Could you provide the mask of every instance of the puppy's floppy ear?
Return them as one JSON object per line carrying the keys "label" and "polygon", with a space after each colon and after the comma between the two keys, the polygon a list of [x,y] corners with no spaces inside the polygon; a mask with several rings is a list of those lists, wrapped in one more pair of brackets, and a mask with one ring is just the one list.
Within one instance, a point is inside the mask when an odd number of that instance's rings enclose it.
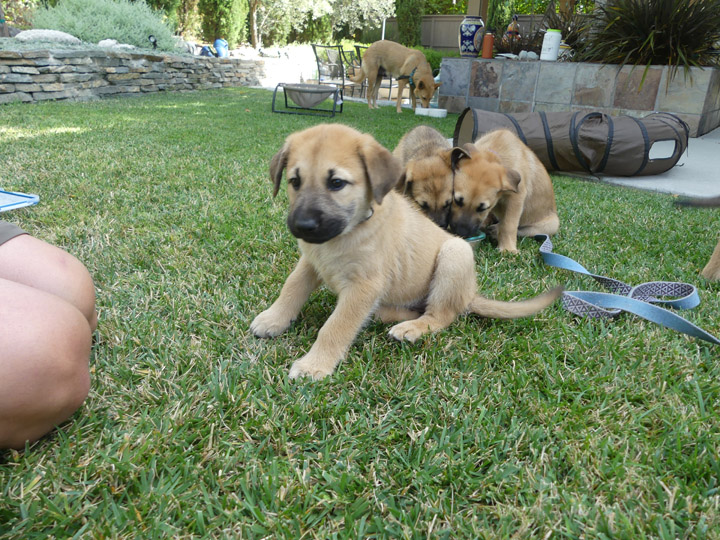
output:
{"label": "puppy's floppy ear", "polygon": [[397,185],[403,171],[399,160],[375,140],[372,136],[366,135],[360,144],[358,150],[358,155],[363,165],[367,181],[372,191],[373,198],[379,205],[387,193]]}
{"label": "puppy's floppy ear", "polygon": [[519,172],[513,169],[507,169],[502,181],[503,185],[503,190],[507,191],[511,191],[517,193],[519,184],[520,184],[522,178]]}
{"label": "puppy's floppy ear", "polygon": [[270,167],[270,175],[274,185],[273,193],[273,197],[275,197],[279,190],[283,173],[287,165],[289,146],[287,141],[282,148],[275,154],[271,160]]}
{"label": "puppy's floppy ear", "polygon": [[424,81],[420,80],[417,85],[417,89],[419,90],[423,90],[425,87]]}
{"label": "puppy's floppy ear", "polygon": [[442,84],[442,83],[440,80],[439,82],[435,82],[435,88],[437,88],[441,86]]}
{"label": "puppy's floppy ear", "polygon": [[[466,148],[455,147],[445,152],[445,161],[450,167],[454,172],[458,167],[461,160],[471,157],[471,153]],[[467,146],[473,146],[471,145],[464,145]]]}

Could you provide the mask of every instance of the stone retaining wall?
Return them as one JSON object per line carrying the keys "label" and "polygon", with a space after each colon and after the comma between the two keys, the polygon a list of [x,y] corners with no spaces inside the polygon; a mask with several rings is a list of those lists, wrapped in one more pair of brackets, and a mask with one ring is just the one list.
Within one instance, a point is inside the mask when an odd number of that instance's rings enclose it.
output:
{"label": "stone retaining wall", "polygon": [[700,136],[720,126],[720,69],[711,67],[691,68],[687,78],[681,68],[669,81],[669,68],[665,66],[651,66],[645,74],[643,66],[635,69],[625,66],[570,62],[521,61],[492,59],[443,58],[440,77],[443,83],[439,90],[439,105],[451,112],[460,112],[466,107],[506,113],[545,111],[600,111],[612,116],[625,115],[641,117],[655,111],[675,113],[689,124],[691,137]]}
{"label": "stone retaining wall", "polygon": [[0,104],[17,101],[26,102],[36,102],[46,100],[89,100],[114,96],[126,96],[165,91],[188,91],[214,88],[257,85],[263,75],[264,65],[262,60],[252,60],[233,58],[214,58],[92,50],[84,51],[39,50],[22,52],[0,51]]}

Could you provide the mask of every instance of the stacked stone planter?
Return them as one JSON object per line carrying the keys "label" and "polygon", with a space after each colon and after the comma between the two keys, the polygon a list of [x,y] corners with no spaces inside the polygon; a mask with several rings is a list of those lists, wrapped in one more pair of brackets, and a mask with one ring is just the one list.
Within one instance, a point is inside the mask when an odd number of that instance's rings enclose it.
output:
{"label": "stacked stone planter", "polygon": [[263,72],[263,62],[259,60],[144,54],[96,50],[82,51],[40,50],[19,52],[0,50],[0,104],[17,101],[26,102],[36,102],[46,100],[89,100],[114,96],[128,96],[164,91],[188,91],[224,87],[257,85]]}
{"label": "stacked stone planter", "polygon": [[439,91],[439,106],[457,113],[468,107],[506,113],[544,111],[600,111],[612,116],[623,115],[641,117],[654,111],[675,113],[689,124],[691,137],[701,136],[720,125],[720,71],[716,68],[692,68],[687,79],[681,69],[668,83],[669,68],[664,66],[650,66],[641,88],[644,66],[634,69],[612,65],[566,62],[521,61],[494,59],[443,58],[440,77],[443,83]]}

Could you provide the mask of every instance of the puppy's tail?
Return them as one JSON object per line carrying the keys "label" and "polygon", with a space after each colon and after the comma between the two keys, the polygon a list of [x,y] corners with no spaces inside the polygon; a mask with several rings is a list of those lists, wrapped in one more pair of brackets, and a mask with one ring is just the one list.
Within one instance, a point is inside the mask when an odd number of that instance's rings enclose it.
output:
{"label": "puppy's tail", "polygon": [[353,82],[358,84],[363,82],[366,77],[364,70],[362,66],[361,66],[354,69],[354,74],[348,73],[348,78]]}
{"label": "puppy's tail", "polygon": [[716,207],[720,206],[720,197],[712,197],[708,198],[690,198],[680,199],[675,201],[675,205],[680,206],[708,207]]}
{"label": "puppy's tail", "polygon": [[533,315],[549,306],[561,295],[564,290],[564,286],[558,286],[544,293],[532,298],[526,300],[515,302],[508,302],[489,299],[478,295],[471,301],[468,307],[468,311],[487,318],[513,319]]}

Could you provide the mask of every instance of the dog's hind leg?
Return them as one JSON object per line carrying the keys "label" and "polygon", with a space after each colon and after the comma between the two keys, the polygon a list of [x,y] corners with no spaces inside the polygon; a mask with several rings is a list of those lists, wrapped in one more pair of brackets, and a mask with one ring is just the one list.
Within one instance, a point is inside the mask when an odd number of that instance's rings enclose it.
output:
{"label": "dog's hind leg", "polygon": [[709,280],[720,280],[720,240],[715,248],[711,257],[708,263],[705,267],[702,272],[703,277]]}
{"label": "dog's hind leg", "polygon": [[541,220],[530,225],[523,226],[518,228],[518,236],[523,237],[532,237],[539,234],[553,235],[556,234],[559,228],[559,219],[557,214],[552,214]]}
{"label": "dog's hind leg", "polygon": [[388,323],[405,321],[415,319],[422,315],[420,312],[406,308],[391,306],[382,306],[376,310],[375,316],[384,323]]}
{"label": "dog's hind leg", "polygon": [[277,336],[286,330],[297,316],[310,295],[320,284],[320,279],[312,266],[307,262],[305,258],[301,257],[292,273],[288,277],[277,300],[268,309],[256,316],[249,327],[255,336],[265,338]]}
{"label": "dog's hind leg", "polygon": [[398,340],[405,340],[413,342],[425,333],[433,332],[447,327],[454,321],[458,314],[465,312],[469,304],[476,294],[476,285],[474,265],[474,258],[471,246],[465,241],[459,238],[452,238],[445,242],[438,253],[435,271],[430,286],[425,312],[417,319],[405,321],[394,326],[389,331],[389,335]]}

